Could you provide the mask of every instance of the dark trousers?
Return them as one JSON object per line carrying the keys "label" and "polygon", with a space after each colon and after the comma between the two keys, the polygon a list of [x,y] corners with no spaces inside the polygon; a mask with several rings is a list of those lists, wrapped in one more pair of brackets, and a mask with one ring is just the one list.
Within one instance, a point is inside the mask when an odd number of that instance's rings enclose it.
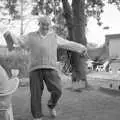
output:
{"label": "dark trousers", "polygon": [[61,89],[61,80],[56,70],[52,69],[36,69],[38,70],[31,71],[29,75],[30,79],[30,84],[31,100],[31,111],[34,118],[40,118],[42,116],[42,112],[41,99],[44,87],[43,81],[44,81],[46,85],[48,90],[51,94],[50,100],[48,102],[48,107],[52,109],[55,107],[61,95],[62,90]]}

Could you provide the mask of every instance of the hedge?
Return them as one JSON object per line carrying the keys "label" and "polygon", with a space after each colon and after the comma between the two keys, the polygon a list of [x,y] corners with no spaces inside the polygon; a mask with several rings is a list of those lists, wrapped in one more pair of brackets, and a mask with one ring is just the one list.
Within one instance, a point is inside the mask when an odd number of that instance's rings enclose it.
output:
{"label": "hedge", "polygon": [[5,69],[8,74],[9,77],[11,77],[11,69],[19,69],[20,72],[19,73],[18,77],[21,77],[19,78],[24,77],[28,77],[28,58],[29,56],[24,54],[21,52],[22,53],[18,52],[12,52],[11,54],[5,55],[0,55],[0,65]]}
{"label": "hedge", "polygon": [[[5,69],[8,74],[9,77],[11,77],[11,69],[19,69],[19,71],[20,71],[18,76],[19,78],[28,77],[28,69],[29,55],[24,53],[22,50],[17,50],[19,51],[14,51],[7,53],[9,54],[0,55],[0,65]],[[60,49],[58,49],[58,54],[57,58],[58,56],[58,61],[63,61],[67,59],[67,55],[66,50]]]}

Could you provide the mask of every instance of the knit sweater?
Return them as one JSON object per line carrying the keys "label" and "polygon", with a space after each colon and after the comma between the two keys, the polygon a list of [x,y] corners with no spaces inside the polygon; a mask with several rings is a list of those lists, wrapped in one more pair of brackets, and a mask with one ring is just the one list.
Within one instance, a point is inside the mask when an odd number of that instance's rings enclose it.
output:
{"label": "knit sweater", "polygon": [[57,55],[57,45],[56,36],[53,32],[49,33],[44,37],[41,36],[39,32],[31,32],[31,33],[24,37],[18,42],[21,42],[21,45],[23,45],[27,48],[29,49],[30,53],[29,66],[29,70],[32,71],[36,69],[45,68],[49,68],[56,69]]}
{"label": "knit sweater", "polygon": [[19,38],[19,40],[16,36],[12,35],[13,39],[15,44],[18,44],[22,46],[30,51],[29,67],[29,71],[32,71],[38,69],[44,68],[48,68],[57,69],[57,48],[60,47],[66,49],[70,49],[68,50],[75,51],[81,53],[85,50],[86,50],[86,47],[82,45],[71,41],[65,40],[62,38],[58,36],[53,32],[49,32],[45,37],[41,36],[41,35],[38,31],[36,32],[32,32],[28,34],[25,36]]}

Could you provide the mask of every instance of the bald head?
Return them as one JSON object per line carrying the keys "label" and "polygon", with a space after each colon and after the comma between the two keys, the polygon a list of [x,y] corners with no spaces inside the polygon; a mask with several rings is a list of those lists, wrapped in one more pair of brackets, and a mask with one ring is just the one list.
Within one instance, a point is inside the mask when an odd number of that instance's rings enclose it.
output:
{"label": "bald head", "polygon": [[45,15],[46,16],[41,16],[38,20],[39,25],[40,24],[44,24],[51,25],[51,21],[49,17]]}
{"label": "bald head", "polygon": [[40,28],[39,27],[39,32],[40,30],[41,34],[45,35],[49,32],[51,24],[51,21],[49,17],[47,16],[41,16],[38,20],[38,24]]}

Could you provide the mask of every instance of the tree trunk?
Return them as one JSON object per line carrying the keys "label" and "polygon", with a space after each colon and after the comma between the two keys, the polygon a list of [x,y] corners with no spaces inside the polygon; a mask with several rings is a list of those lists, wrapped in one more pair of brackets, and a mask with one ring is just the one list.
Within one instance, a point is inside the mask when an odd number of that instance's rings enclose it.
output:
{"label": "tree trunk", "polygon": [[[68,2],[68,0],[62,0],[64,12],[67,25],[69,34],[69,39],[76,42],[80,43],[84,45],[86,45],[85,28],[85,23],[84,6],[84,0],[73,0],[72,5],[72,10]],[[72,82],[77,82],[75,81],[79,82],[80,80],[85,81],[86,86],[87,86],[86,73],[86,65],[85,58],[80,56],[78,53],[74,52],[73,51],[71,57],[72,73]]]}
{"label": "tree trunk", "polygon": [[[74,33],[74,37],[75,37],[74,41],[80,43],[84,45],[86,45],[85,27],[86,20],[85,18],[84,7],[85,9],[84,4],[85,6],[84,0],[74,0],[72,1],[73,17]],[[81,57],[78,53],[74,53],[72,54],[72,58],[71,62],[73,67],[73,74],[72,79],[75,81],[79,81],[81,80],[85,82],[85,86],[87,87],[86,71],[86,62],[85,57]]]}
{"label": "tree trunk", "polygon": [[64,16],[66,20],[66,22],[68,29],[68,36],[69,38],[68,39],[72,41],[73,41],[74,37],[73,30],[73,20],[72,16],[73,18],[72,14],[72,10],[70,5],[68,1],[69,0],[62,0],[64,12]]}

